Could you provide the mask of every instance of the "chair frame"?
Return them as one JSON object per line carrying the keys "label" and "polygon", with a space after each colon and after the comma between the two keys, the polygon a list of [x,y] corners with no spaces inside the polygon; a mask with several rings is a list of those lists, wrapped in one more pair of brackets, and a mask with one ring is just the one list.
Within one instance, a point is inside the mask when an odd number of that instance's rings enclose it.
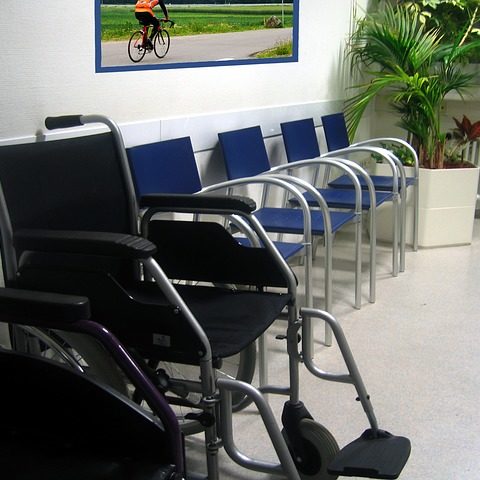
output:
{"label": "chair frame", "polygon": [[[303,242],[305,250],[305,284],[306,306],[313,307],[313,239],[310,212],[310,207],[303,196],[301,191],[306,191],[311,194],[323,215],[325,228],[324,238],[325,250],[325,307],[326,311],[332,311],[332,273],[333,269],[332,262],[333,235],[328,205],[318,191],[307,182],[292,176],[266,172],[266,174],[223,182],[205,188],[199,193],[207,193],[227,189],[231,193],[233,188],[241,186],[257,184],[264,185],[279,186],[292,195],[298,202],[303,214]],[[356,254],[355,287],[355,305],[359,305],[361,297],[361,250],[357,244]],[[349,175],[353,182],[358,184],[357,188],[358,202],[360,202],[360,186],[356,177],[348,167],[343,166],[344,171]],[[326,346],[332,346],[332,334],[330,328],[326,324],[324,341]],[[356,219],[356,235],[361,229],[361,210],[355,210]],[[337,165],[333,160],[331,163]]]}
{"label": "chair frame", "polygon": [[[272,168],[269,174],[286,171],[292,176],[295,170],[304,168],[315,167],[314,180],[310,185],[315,185],[315,180],[318,176],[318,171],[321,166],[334,167],[343,170],[352,181],[355,187],[355,214],[363,219],[361,200],[361,188],[357,178],[354,172],[362,176],[367,184],[369,195],[371,205],[376,206],[375,192],[374,187],[369,175],[364,169],[354,162],[344,159],[335,157],[334,159],[330,158],[301,160],[278,166]],[[374,303],[376,299],[376,235],[372,234],[370,237],[369,262],[370,266],[369,285],[369,302]],[[356,258],[356,279],[361,277],[361,252],[357,251],[362,248],[356,240],[355,242],[357,247]],[[357,285],[360,281],[356,280],[355,308],[360,308],[361,290],[361,286]],[[373,213],[369,219],[369,224],[370,232],[376,233],[376,217]],[[356,238],[361,239],[362,231],[362,220],[356,222]],[[341,168],[342,164],[349,168]]]}
{"label": "chair frame", "polygon": [[[280,124],[288,164],[296,165],[300,161],[317,159],[321,158],[320,147],[313,118],[303,118],[295,120],[287,121]],[[364,212],[369,212],[371,234],[376,232],[376,216],[379,205],[393,200],[393,193],[385,191],[376,191],[369,173],[357,163],[339,157],[338,161],[343,161],[352,168],[363,181],[362,202],[362,208]],[[327,185],[330,180],[327,176],[332,169],[328,167],[321,171],[319,165],[311,175],[311,184],[320,185],[319,190],[325,197],[327,203],[333,207],[345,210],[353,209],[353,189],[346,187],[331,188]],[[370,239],[370,263],[376,271],[376,237]],[[375,272],[371,271],[370,293],[370,302],[374,302],[376,297],[375,288]],[[396,256],[392,253],[392,272],[395,271]],[[393,232],[395,227],[395,220],[392,214]],[[319,173],[323,173],[322,178]]]}
{"label": "chair frame", "polygon": [[[356,152],[364,151],[378,154],[385,161],[389,164],[388,157],[395,163],[400,179],[400,189],[398,189],[398,184],[394,182],[393,187],[395,196],[395,190],[399,197],[399,201],[398,205],[400,221],[399,230],[400,230],[399,237],[400,246],[399,253],[399,268],[394,270],[394,277],[399,272],[405,271],[406,224],[406,205],[407,193],[406,176],[405,169],[401,161],[389,150],[383,147],[377,146],[386,143],[396,144],[405,148],[411,153],[414,163],[413,167],[414,173],[412,186],[414,190],[413,197],[413,250],[418,251],[418,226],[419,192],[418,188],[419,166],[418,155],[411,145],[406,141],[402,139],[393,137],[379,137],[351,143],[347,147],[329,151],[328,154],[333,154],[348,155],[347,151]],[[376,150],[369,150],[372,148]]]}
{"label": "chair frame", "polygon": [[[398,276],[399,271],[403,271],[401,258],[404,258],[405,246],[404,241],[402,244],[402,231],[404,231],[401,227],[402,209],[400,199],[400,192],[398,186],[398,159],[394,158],[389,152],[383,149],[365,146],[367,147],[350,147],[322,154],[321,158],[337,157],[339,155],[348,157],[352,153],[365,152],[374,153],[381,156],[390,167],[392,171],[393,185],[393,196],[392,200],[393,210],[393,218],[392,223],[393,229],[392,252],[392,276]],[[405,182],[405,177],[400,175],[401,189]],[[327,171],[326,178],[330,175]],[[403,268],[404,270],[404,261]]]}
{"label": "chair frame", "polygon": [[[262,177],[281,174],[286,175],[282,178],[286,181],[292,182],[303,191],[307,191],[314,196],[316,204],[322,203],[322,205],[320,209],[324,218],[327,218],[330,209],[324,199],[318,197],[319,193],[311,184],[289,174],[289,169],[285,169],[274,167],[256,175]],[[360,197],[360,202],[356,206],[353,219],[355,223],[359,222],[361,231],[361,226],[362,216],[360,205],[361,205],[361,188],[358,180],[351,170],[349,166],[341,162],[335,162],[335,159],[328,159],[332,164],[344,171],[347,176],[351,179],[358,194],[357,201]],[[325,309],[332,312],[331,281],[331,249],[333,234],[332,229],[329,227],[329,233],[330,238],[325,239],[326,251],[326,261],[329,265],[329,270],[325,272],[328,289],[326,292]],[[361,301],[361,253],[359,253],[361,245],[359,245],[361,237],[356,229],[357,234],[356,241],[355,283],[355,307],[360,309]],[[264,189],[262,193],[262,198],[260,204],[260,210],[265,205],[268,191]],[[219,139],[229,132],[219,133]],[[306,306],[312,305],[307,296]],[[330,345],[331,337],[327,339],[327,345]],[[308,272],[306,272],[306,278],[311,278]],[[249,128],[257,128],[261,131],[259,126]],[[255,177],[249,176],[250,179]]]}

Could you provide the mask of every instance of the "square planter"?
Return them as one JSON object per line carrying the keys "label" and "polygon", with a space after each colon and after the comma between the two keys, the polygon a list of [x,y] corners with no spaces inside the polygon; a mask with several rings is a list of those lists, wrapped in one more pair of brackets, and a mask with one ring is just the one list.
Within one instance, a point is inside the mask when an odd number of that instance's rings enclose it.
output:
{"label": "square planter", "polygon": [[[421,168],[419,175],[419,247],[433,247],[470,244],[472,240],[473,226],[479,180],[479,168],[470,168],[447,169],[433,170]],[[392,237],[391,214],[391,204],[384,204],[377,211],[377,240],[391,242]],[[407,197],[407,217],[406,240],[407,244],[413,244],[413,190],[409,187]],[[376,164],[376,175],[389,174],[389,167],[382,164]],[[412,169],[407,169],[407,175],[412,174]]]}

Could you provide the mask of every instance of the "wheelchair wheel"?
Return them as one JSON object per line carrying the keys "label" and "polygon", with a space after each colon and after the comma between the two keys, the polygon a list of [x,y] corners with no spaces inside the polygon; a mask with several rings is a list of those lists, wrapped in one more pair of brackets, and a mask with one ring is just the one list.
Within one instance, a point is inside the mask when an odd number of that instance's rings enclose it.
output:
{"label": "wheelchair wheel", "polygon": [[293,458],[299,473],[302,480],[334,480],[339,476],[328,474],[327,467],[340,449],[335,439],[329,431],[320,424],[309,418],[305,418],[300,421],[300,430],[306,453],[306,458]]}
{"label": "wheelchair wheel", "polygon": [[157,57],[161,58],[165,57],[169,50],[170,44],[170,36],[167,30],[163,29],[164,30],[159,30],[154,39],[154,52]]}
{"label": "wheelchair wheel", "polygon": [[128,45],[128,54],[131,61],[135,63],[140,62],[144,57],[146,53],[146,49],[142,47],[143,41],[143,31],[135,31],[130,38]]}
{"label": "wheelchair wheel", "polygon": [[11,332],[11,338],[12,348],[18,351],[43,357],[67,365],[75,370],[85,374],[96,380],[113,388],[123,394],[128,394],[127,385],[123,375],[114,360],[104,348],[94,339],[84,334],[17,325]]}

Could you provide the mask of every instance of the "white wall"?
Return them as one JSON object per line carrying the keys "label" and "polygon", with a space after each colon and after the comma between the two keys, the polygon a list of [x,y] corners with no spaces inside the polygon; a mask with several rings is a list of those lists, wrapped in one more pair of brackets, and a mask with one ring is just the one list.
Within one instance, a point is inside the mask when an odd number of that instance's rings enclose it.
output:
{"label": "white wall", "polygon": [[239,111],[247,112],[281,106],[297,106],[296,115],[302,115],[302,105],[314,106],[320,104],[334,105],[345,96],[340,74],[342,64],[341,51],[349,28],[352,0],[300,0],[299,45],[299,61],[292,63],[106,73],[95,73],[94,58],[94,2],[85,0],[66,0],[59,4],[58,0],[24,0],[20,8],[12,2],[0,2],[0,29],[8,44],[1,52],[0,76],[1,80],[0,103],[2,110],[0,121],[0,139],[30,136],[43,129],[43,119],[50,115],[85,113],[102,113],[123,124],[163,118],[188,119],[200,115],[231,114],[231,118]]}

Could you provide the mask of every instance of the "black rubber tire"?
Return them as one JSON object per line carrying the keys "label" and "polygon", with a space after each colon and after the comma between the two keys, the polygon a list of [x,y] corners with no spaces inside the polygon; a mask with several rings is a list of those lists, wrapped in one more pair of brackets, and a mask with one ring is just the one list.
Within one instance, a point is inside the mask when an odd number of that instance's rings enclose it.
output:
{"label": "black rubber tire", "polygon": [[167,30],[159,30],[155,36],[154,41],[154,51],[155,55],[159,58],[164,58],[167,54],[169,50],[170,44],[170,36]]}
{"label": "black rubber tire", "polygon": [[137,63],[141,61],[144,57],[146,53],[146,49],[142,47],[143,39],[143,32],[139,30],[134,32],[130,38],[128,44],[128,53],[129,57],[132,62]]}
{"label": "black rubber tire", "polygon": [[339,451],[339,447],[334,437],[325,427],[311,419],[307,418],[301,420],[299,426],[304,446],[307,451],[307,459],[302,462],[300,459],[294,457],[294,461],[297,467],[300,476],[302,480],[334,480],[339,476],[328,474],[327,467]]}

